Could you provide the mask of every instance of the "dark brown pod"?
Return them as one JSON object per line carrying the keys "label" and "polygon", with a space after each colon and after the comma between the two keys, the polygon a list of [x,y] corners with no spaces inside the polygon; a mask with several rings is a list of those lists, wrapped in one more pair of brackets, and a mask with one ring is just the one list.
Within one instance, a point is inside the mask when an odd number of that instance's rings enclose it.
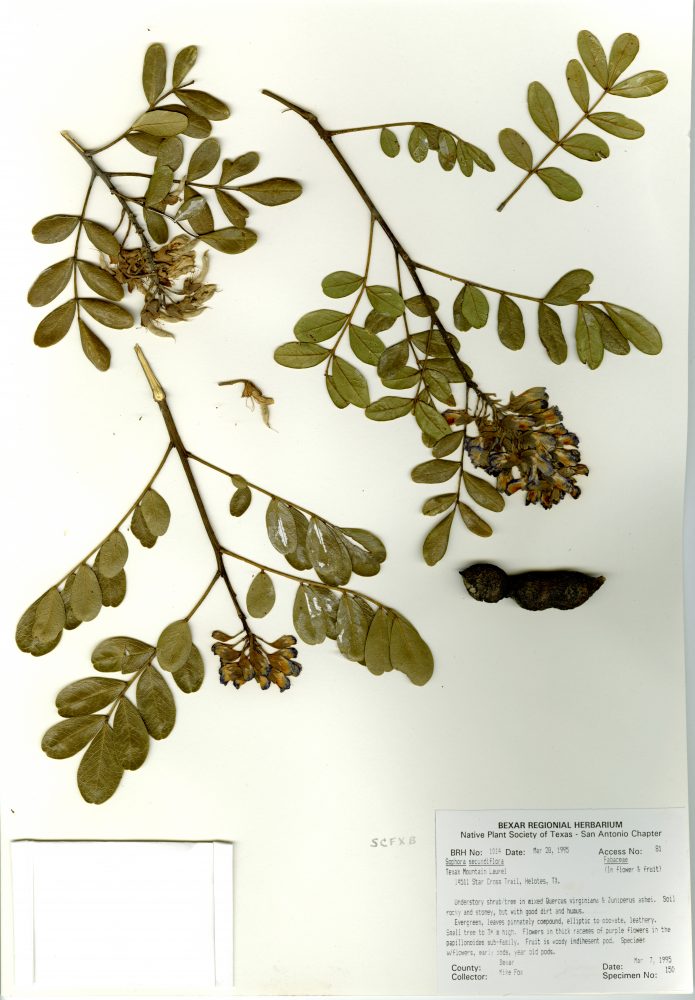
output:
{"label": "dark brown pod", "polygon": [[580,572],[567,570],[531,571],[510,576],[494,564],[474,564],[461,572],[466,588],[474,599],[493,604],[509,595],[524,609],[535,611],[552,608],[568,610],[582,606],[601,586],[605,580],[604,576],[594,577]]}
{"label": "dark brown pod", "polygon": [[460,572],[467,590],[474,599],[488,603],[495,603],[508,595],[509,591],[509,579],[505,571],[493,564],[483,563],[478,563],[470,566]]}

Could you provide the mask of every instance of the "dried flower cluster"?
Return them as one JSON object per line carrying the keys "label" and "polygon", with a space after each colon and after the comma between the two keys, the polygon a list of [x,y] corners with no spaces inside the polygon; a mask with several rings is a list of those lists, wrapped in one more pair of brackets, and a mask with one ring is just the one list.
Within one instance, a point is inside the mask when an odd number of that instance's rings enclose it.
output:
{"label": "dried flower cluster", "polygon": [[579,475],[588,475],[588,468],[580,462],[577,436],[566,428],[562,422],[562,414],[556,406],[549,406],[548,394],[543,386],[529,389],[517,396],[511,395],[507,409],[497,408],[489,419],[478,422],[478,435],[467,439],[466,448],[474,465],[495,476],[497,489],[510,496],[523,489],[526,493],[526,504],[539,503],[548,510],[568,495],[576,499],[582,493],[574,478]]}
{"label": "dried flower cluster", "polygon": [[[296,638],[290,635],[283,635],[269,644],[254,634],[242,631],[237,638],[220,631],[214,631],[212,636],[216,641],[212,648],[213,653],[220,658],[219,678],[222,684],[227,685],[230,681],[237,690],[246,682],[255,680],[264,691],[274,684],[282,691],[289,689],[292,677],[298,677],[303,667],[295,658],[298,652],[295,646]],[[263,643],[269,648],[267,652],[263,647]]]}
{"label": "dried flower cluster", "polygon": [[209,253],[204,251],[199,269],[196,258],[195,245],[197,241],[185,235],[179,235],[149,255],[142,247],[130,249],[121,248],[117,257],[110,259],[112,272],[119,283],[127,286],[129,292],[136,290],[143,294],[144,302],[140,317],[140,323],[155,335],[171,338],[171,333],[160,325],[161,322],[172,323],[188,320],[199,315],[217,289],[217,285],[205,282],[209,263]]}

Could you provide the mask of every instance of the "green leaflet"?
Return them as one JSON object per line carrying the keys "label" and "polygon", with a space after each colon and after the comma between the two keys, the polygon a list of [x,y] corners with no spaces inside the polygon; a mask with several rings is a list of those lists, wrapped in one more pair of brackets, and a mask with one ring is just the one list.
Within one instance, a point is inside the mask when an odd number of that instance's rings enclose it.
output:
{"label": "green leaflet", "polygon": [[102,598],[100,586],[94,570],[84,563],[76,570],[71,592],[71,607],[73,615],[81,622],[93,620],[101,610],[102,604]]}
{"label": "green leaflet", "polygon": [[322,605],[311,588],[301,583],[297,590],[293,607],[293,623],[300,639],[310,645],[320,644],[326,639],[326,622]]}
{"label": "green leaflet", "polygon": [[163,46],[158,43],[152,43],[145,53],[142,76],[143,88],[147,100],[150,105],[154,105],[164,89],[166,83],[167,61],[166,54]]}
{"label": "green leaflet", "polygon": [[87,325],[81,318],[78,322],[80,334],[80,339],[83,352],[90,362],[100,371],[106,371],[110,366],[110,351],[100,339]]}
{"label": "green leaflet", "polygon": [[554,142],[558,141],[560,136],[558,116],[554,102],[549,92],[540,82],[534,81],[529,85],[527,98],[529,111],[532,119],[539,129],[550,139]]}
{"label": "green leaflet", "polygon": [[624,33],[616,38],[611,48],[608,69],[608,86],[613,86],[622,73],[631,65],[639,50],[639,40],[634,34]]}
{"label": "green leaflet", "polygon": [[596,36],[584,29],[578,33],[577,44],[579,54],[588,71],[602,88],[606,88],[609,82],[608,63],[605,51]]}
{"label": "green leaflet", "polygon": [[595,162],[605,159],[610,155],[610,149],[606,142],[598,136],[593,135],[589,133],[580,133],[572,136],[562,143],[562,149],[580,159]]}
{"label": "green leaflet", "polygon": [[189,45],[180,50],[175,59],[172,74],[172,83],[174,87],[179,87],[184,81],[186,77],[192,69],[197,59],[198,51],[197,46],[193,45]]}
{"label": "green leaflet", "polygon": [[99,730],[82,757],[77,774],[77,783],[80,793],[87,803],[101,804],[112,796],[118,787],[123,773],[123,768],[118,759],[114,734],[110,726],[106,723]]}
{"label": "green leaflet", "polygon": [[175,91],[176,97],[189,109],[197,115],[211,121],[223,120],[229,117],[230,109],[224,102],[203,91],[188,88]]}
{"label": "green leaflet", "polygon": [[577,320],[575,330],[575,339],[578,356],[581,362],[593,370],[599,367],[603,358],[604,348],[600,322],[594,313],[580,304],[577,311]]}
{"label": "green leaflet", "polygon": [[66,286],[73,272],[73,259],[69,258],[52,265],[42,271],[32,285],[27,296],[29,304],[36,307],[44,306],[55,299]]}
{"label": "green leaflet", "polygon": [[59,714],[64,717],[70,717],[90,715],[106,707],[122,694],[126,686],[126,682],[109,678],[97,677],[88,677],[69,684],[60,690],[55,701]]}
{"label": "green leaflet", "polygon": [[363,599],[349,594],[343,594],[338,605],[336,642],[339,650],[343,656],[352,661],[360,662],[364,660],[367,635],[373,616],[372,611]]}
{"label": "green leaflet", "polygon": [[335,387],[340,396],[348,402],[363,409],[369,405],[369,391],[367,382],[364,376],[357,368],[339,356],[335,356],[333,361],[332,374]]}
{"label": "green leaflet", "polygon": [[390,657],[390,645],[394,616],[385,607],[379,607],[371,621],[367,635],[364,651],[365,664],[370,672],[375,675],[380,675],[393,669]]}
{"label": "green leaflet", "polygon": [[450,429],[449,425],[443,416],[431,405],[418,400],[415,404],[414,411],[415,418],[422,431],[427,435],[435,440],[437,440],[449,434]]}
{"label": "green leaflet", "polygon": [[625,307],[610,303],[603,302],[603,305],[608,315],[622,335],[635,347],[643,353],[650,355],[659,354],[662,348],[662,338],[656,327],[642,315]]}
{"label": "green leaflet", "polygon": [[349,553],[338,530],[326,521],[316,517],[312,517],[307,531],[306,546],[309,557],[316,573],[324,583],[336,586],[343,586],[349,581],[352,570],[352,565]]}
{"label": "green leaflet", "polygon": [[642,137],[645,132],[644,127],[638,122],[629,118],[622,114],[613,112],[601,112],[589,115],[588,120],[595,125],[607,132],[620,138],[632,140]]}
{"label": "green leaflet", "polygon": [[531,171],[533,167],[533,155],[530,146],[520,133],[510,128],[505,128],[499,134],[499,142],[501,150],[507,159],[516,166],[525,171]]}
{"label": "green leaflet", "polygon": [[138,118],[133,124],[132,129],[158,137],[168,137],[184,132],[188,125],[188,118],[183,114],[177,112],[161,110],[147,112]]}
{"label": "green leaflet", "polygon": [[381,285],[373,285],[366,288],[367,297],[375,310],[382,315],[393,317],[398,317],[402,315],[405,309],[405,303],[399,292],[395,289]]}
{"label": "green leaflet", "polygon": [[400,143],[395,133],[390,128],[383,128],[380,132],[380,145],[383,152],[390,158],[397,156],[400,151]]}
{"label": "green leaflet", "polygon": [[548,188],[554,196],[560,200],[567,201],[574,201],[580,198],[583,192],[581,187],[577,180],[563,170],[553,167],[545,167],[540,169],[536,172],[538,176]]}
{"label": "green leaflet", "polygon": [[351,324],[349,328],[349,340],[351,349],[357,358],[367,364],[373,365],[377,365],[381,356],[385,349],[383,341],[375,334],[362,327]]}
{"label": "green leaflet", "polygon": [[266,512],[266,527],[269,540],[275,549],[283,555],[291,553],[296,549],[298,537],[296,525],[292,509],[285,501],[274,498],[269,502]]}
{"label": "green leaflet", "polygon": [[552,305],[562,306],[575,303],[583,295],[588,293],[594,278],[592,273],[584,269],[574,269],[563,275],[543,297],[544,301]]}
{"label": "green leaflet", "polygon": [[108,256],[116,257],[120,250],[120,245],[113,232],[106,227],[90,220],[84,220],[84,230],[91,243],[100,251]]}
{"label": "green leaflet", "polygon": [[39,243],[49,244],[60,242],[68,237],[75,229],[79,220],[78,216],[62,214],[55,214],[39,220],[32,228],[32,236]]}
{"label": "green leaflet", "polygon": [[118,636],[106,639],[99,643],[92,653],[92,664],[97,671],[108,672],[119,671],[125,673],[131,673],[137,671],[148,662],[155,654],[154,647],[137,639],[123,636]]}
{"label": "green leaflet", "polygon": [[348,314],[330,309],[321,309],[312,311],[302,316],[294,326],[294,334],[298,341],[303,342],[314,343],[329,339],[337,334],[343,328]]}
{"label": "green leaflet", "polygon": [[454,461],[443,459],[434,459],[418,464],[411,472],[411,477],[415,483],[439,483],[447,481],[457,473],[460,467],[459,463]]}
{"label": "green leaflet", "polygon": [[457,506],[460,515],[467,529],[473,533],[481,537],[489,537],[492,533],[492,529],[489,524],[485,521],[471,508],[463,502],[459,502]]}
{"label": "green leaflet", "polygon": [[505,501],[503,496],[490,482],[472,474],[464,471],[462,476],[464,485],[469,495],[474,501],[490,511],[499,512],[503,510],[505,506]]}
{"label": "green leaflet", "polygon": [[667,86],[668,78],[662,71],[645,71],[629,78],[611,88],[610,93],[614,95],[626,98],[642,98],[658,93]]}
{"label": "green leaflet", "polygon": [[152,738],[158,740],[165,738],[170,734],[175,723],[176,713],[176,708],[173,696],[162,674],[151,665],[147,665],[137,683],[136,694],[137,706],[149,733]]}
{"label": "green leaflet", "polygon": [[274,357],[276,362],[286,367],[295,368],[305,368],[314,367],[319,364],[329,356],[329,351],[318,344],[312,343],[299,343],[292,342],[282,345],[275,350]]}
{"label": "green leaflet", "polygon": [[132,315],[123,307],[113,302],[109,302],[101,299],[87,298],[80,298],[78,302],[92,318],[96,319],[101,324],[113,329],[128,329],[132,327],[134,322]]}
{"label": "green leaflet", "polygon": [[205,669],[204,662],[201,654],[197,647],[193,645],[187,661],[184,665],[177,670],[172,672],[172,676],[178,688],[185,693],[194,693],[201,687],[204,679]]}
{"label": "green leaflet", "polygon": [[230,501],[230,514],[235,517],[243,515],[250,505],[252,500],[252,492],[249,487],[244,485],[236,489]]}
{"label": "green leaflet", "polygon": [[364,281],[363,277],[352,272],[346,271],[335,271],[327,275],[322,281],[322,289],[325,295],[332,298],[341,298],[351,295],[359,289]]}
{"label": "green leaflet", "polygon": [[261,571],[253,579],[247,593],[246,603],[248,612],[252,617],[259,618],[265,617],[272,609],[275,603],[275,590],[272,579],[265,571]]}
{"label": "green leaflet", "polygon": [[448,545],[451,527],[453,522],[454,512],[452,511],[441,520],[434,525],[425,538],[423,544],[423,556],[426,563],[430,566],[435,565],[445,555]]}
{"label": "green leaflet", "polygon": [[213,170],[219,159],[221,151],[219,140],[211,137],[203,140],[200,144],[193,152],[190,158],[187,173],[187,180],[189,183],[205,176]]}
{"label": "green leaflet", "polygon": [[525,338],[525,330],[522,312],[516,302],[508,296],[503,294],[499,299],[498,312],[498,335],[501,343],[510,350],[518,350],[523,346]]}
{"label": "green leaflet", "polygon": [[101,715],[90,715],[65,719],[50,727],[43,736],[41,744],[42,750],[50,757],[54,759],[66,759],[76,754],[87,745],[105,722],[105,717]]}
{"label": "green leaflet", "polygon": [[566,77],[569,89],[572,96],[583,112],[587,112],[590,105],[590,99],[589,86],[585,70],[581,63],[577,59],[573,59],[568,62],[566,73]]}
{"label": "green leaflet", "polygon": [[57,307],[41,320],[36,329],[34,336],[34,343],[40,347],[52,346],[60,341],[68,332],[72,324],[75,313],[75,300],[72,299]]}
{"label": "green leaflet", "polygon": [[402,417],[411,412],[413,404],[410,399],[398,396],[386,396],[375,401],[365,408],[365,415],[370,419],[378,421],[384,421],[396,419]]}
{"label": "green leaflet", "polygon": [[545,348],[551,361],[556,364],[561,364],[567,359],[567,345],[564,336],[560,319],[557,313],[543,301],[539,305],[539,335],[541,342]]}
{"label": "green leaflet", "polygon": [[127,697],[121,697],[114,716],[113,728],[115,756],[123,769],[130,770],[138,769],[146,760],[149,749],[149,734],[139,711]]}
{"label": "green leaflet", "polygon": [[165,627],[157,641],[156,654],[160,667],[168,671],[175,671],[184,666],[190,656],[192,645],[192,637],[189,623],[185,620],[178,620]]}
{"label": "green leaflet", "polygon": [[390,660],[393,668],[402,672],[416,685],[424,685],[432,676],[434,665],[432,654],[429,648],[412,624],[400,615],[394,614],[394,618],[389,648]]}
{"label": "green leaflet", "polygon": [[434,516],[450,508],[457,500],[457,493],[446,493],[430,498],[424,502],[422,509],[422,513],[428,516]]}
{"label": "green leaflet", "polygon": [[239,186],[237,190],[261,204],[267,206],[276,206],[285,204],[294,200],[302,194],[302,186],[297,181],[287,178],[277,177],[253,184]]}
{"label": "green leaflet", "polygon": [[77,265],[81,276],[92,291],[101,296],[112,301],[120,301],[123,297],[123,289],[119,282],[105,269],[87,261],[78,260]]}

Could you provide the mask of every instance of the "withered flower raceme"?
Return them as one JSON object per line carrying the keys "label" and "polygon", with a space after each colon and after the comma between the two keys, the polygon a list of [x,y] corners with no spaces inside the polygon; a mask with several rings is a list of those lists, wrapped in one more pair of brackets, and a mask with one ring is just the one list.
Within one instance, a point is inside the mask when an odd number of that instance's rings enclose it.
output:
{"label": "withered flower raceme", "polygon": [[512,393],[506,407],[497,407],[494,414],[485,419],[476,419],[478,434],[467,439],[466,448],[474,465],[496,478],[496,488],[510,496],[521,490],[526,491],[526,504],[540,503],[547,510],[569,495],[576,499],[582,493],[574,478],[588,473],[587,465],[581,464],[577,435],[568,430],[562,422],[562,414],[557,407],[549,405],[548,395],[544,387],[534,387],[516,396]]}
{"label": "withered flower raceme", "polygon": [[290,634],[282,636],[272,642],[267,642],[252,633],[242,632],[239,637],[232,637],[221,631],[216,631],[211,634],[216,641],[212,648],[213,653],[220,658],[219,674],[221,683],[226,686],[230,681],[237,690],[248,681],[255,680],[264,691],[274,684],[282,691],[289,689],[292,676],[296,677],[301,673],[302,665],[296,661],[297,651],[295,646],[296,638]]}
{"label": "withered flower raceme", "polygon": [[208,251],[203,254],[199,270],[194,249],[196,240],[182,234],[148,255],[143,248],[121,249],[117,257],[110,259],[112,273],[119,282],[126,285],[129,291],[137,290],[141,292],[145,300],[140,319],[143,326],[159,336],[172,337],[171,333],[158,324],[186,321],[200,314],[208,301],[218,288],[215,284],[205,283],[208,266]]}

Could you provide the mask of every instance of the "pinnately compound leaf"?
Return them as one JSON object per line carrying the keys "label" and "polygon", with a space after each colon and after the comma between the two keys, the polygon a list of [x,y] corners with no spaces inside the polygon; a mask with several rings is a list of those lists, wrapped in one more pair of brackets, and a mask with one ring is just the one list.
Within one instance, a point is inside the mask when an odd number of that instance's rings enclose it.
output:
{"label": "pinnately compound leaf", "polygon": [[583,192],[579,183],[576,179],[559,168],[551,167],[547,167],[537,170],[537,175],[543,182],[554,196],[560,200],[567,201],[574,201],[580,198]]}
{"label": "pinnately compound leaf", "polygon": [[192,637],[189,623],[185,620],[178,620],[165,627],[157,641],[156,654],[159,665],[163,670],[175,671],[181,668],[187,661],[192,647]]}
{"label": "pinnately compound leaf", "polygon": [[275,589],[271,577],[264,571],[260,571],[253,579],[247,593],[246,603],[248,612],[253,618],[261,618],[266,616],[273,608],[275,601]]}
{"label": "pinnately compound leaf", "polygon": [[109,799],[117,789],[123,774],[123,769],[117,756],[114,733],[109,725],[105,724],[97,733],[82,757],[77,773],[77,784],[81,795],[88,803],[100,804]]}

